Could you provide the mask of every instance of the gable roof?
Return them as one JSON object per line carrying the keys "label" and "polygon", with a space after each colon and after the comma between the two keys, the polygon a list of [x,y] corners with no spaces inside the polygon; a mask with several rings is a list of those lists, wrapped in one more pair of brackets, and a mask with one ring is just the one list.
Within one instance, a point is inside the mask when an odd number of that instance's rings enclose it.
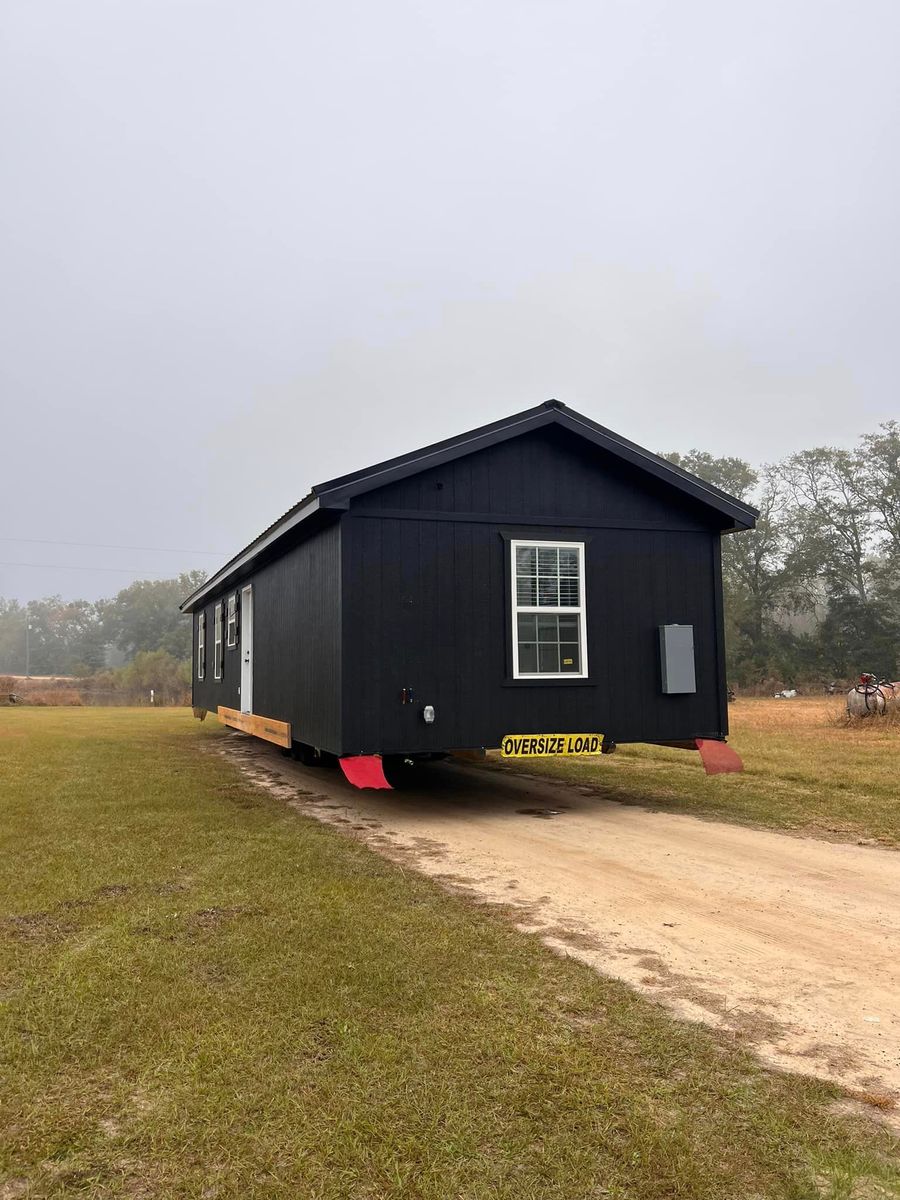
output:
{"label": "gable roof", "polygon": [[724,532],[754,527],[758,510],[593,421],[556,400],[551,400],[503,419],[349,474],[315,485],[310,492],[226,564],[181,604],[181,611],[192,611],[204,597],[236,578],[277,541],[321,512],[347,510],[351,498],[496,444],[549,425],[558,425],[676,489],[725,517]]}

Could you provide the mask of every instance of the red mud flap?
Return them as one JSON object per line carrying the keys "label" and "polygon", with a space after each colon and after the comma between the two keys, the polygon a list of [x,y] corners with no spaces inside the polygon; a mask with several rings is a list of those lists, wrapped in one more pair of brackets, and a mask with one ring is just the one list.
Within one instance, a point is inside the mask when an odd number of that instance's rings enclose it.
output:
{"label": "red mud flap", "polygon": [[358,788],[391,789],[391,785],[384,776],[381,755],[360,755],[339,758],[339,762],[345,776],[349,782]]}
{"label": "red mud flap", "polygon": [[723,741],[697,738],[695,742],[707,775],[712,775],[722,773],[734,773],[743,771],[743,763],[739,755]]}

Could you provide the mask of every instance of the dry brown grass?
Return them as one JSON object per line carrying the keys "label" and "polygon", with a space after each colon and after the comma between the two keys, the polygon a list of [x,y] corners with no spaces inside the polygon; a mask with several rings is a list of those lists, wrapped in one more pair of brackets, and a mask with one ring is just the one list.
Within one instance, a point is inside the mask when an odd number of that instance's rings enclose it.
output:
{"label": "dry brown grass", "polygon": [[27,692],[24,698],[24,702],[30,705],[37,706],[81,706],[84,702],[81,693],[75,689],[44,689]]}
{"label": "dry brown grass", "polygon": [[891,1112],[895,1110],[897,1106],[896,1098],[886,1093],[865,1090],[863,1091],[853,1091],[849,1093],[853,1098],[878,1110],[884,1112]]}
{"label": "dry brown grass", "polygon": [[[732,733],[728,740],[745,761],[743,774],[706,777],[695,753],[654,746],[626,745],[607,758],[529,760],[521,769],[591,786],[606,797],[624,802],[799,831],[836,840],[868,841],[900,846],[900,717],[847,720],[844,697],[799,697],[793,700],[741,699],[729,708]],[[487,759],[499,767],[499,759]]]}
{"label": "dry brown grass", "polygon": [[26,677],[9,675],[0,675],[0,703],[8,703],[9,695],[15,695],[20,703],[42,707],[53,706],[82,706],[85,702],[81,688],[75,685],[81,682],[73,677],[35,676]]}
{"label": "dry brown grass", "polygon": [[[123,681],[120,670],[102,672],[87,676],[30,676],[0,675],[0,706],[9,705],[9,695],[15,695],[19,704],[40,707],[63,706],[142,706],[149,703],[149,686],[129,684]],[[190,687],[178,685],[174,688],[156,688],[156,706],[185,705],[190,704]]]}
{"label": "dry brown grass", "polygon": [[815,731],[835,726],[853,729],[865,736],[877,733],[886,723],[891,725],[896,709],[881,717],[849,718],[846,707],[846,697],[842,695],[827,697],[798,697],[792,700],[776,700],[768,698],[754,698],[740,699],[728,707],[733,736],[744,730],[765,731],[793,730],[801,737],[815,735]]}
{"label": "dry brown grass", "polygon": [[900,729],[900,705],[893,704],[883,713],[864,717],[852,716],[843,708],[836,716],[833,723],[838,727],[858,730],[862,734],[876,735],[879,729],[886,728],[896,730]]}

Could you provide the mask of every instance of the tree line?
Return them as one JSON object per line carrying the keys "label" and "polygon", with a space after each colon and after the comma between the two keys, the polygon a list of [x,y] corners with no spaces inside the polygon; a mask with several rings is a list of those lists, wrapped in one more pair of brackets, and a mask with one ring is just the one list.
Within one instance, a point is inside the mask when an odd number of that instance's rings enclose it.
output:
{"label": "tree line", "polygon": [[[737,687],[764,687],[770,684],[810,686],[847,681],[863,670],[897,680],[900,672],[900,424],[891,421],[862,437],[851,450],[820,446],[757,468],[737,457],[715,457],[702,450],[664,455],[672,462],[761,510],[756,530],[723,537],[723,562],[729,683]],[[139,654],[164,652],[172,661],[186,662],[191,655],[191,621],[177,610],[179,603],[205,580],[204,572],[193,571],[165,581],[137,581],[108,600],[93,602],[52,597],[26,604],[0,598],[0,673],[24,674],[27,622],[31,674],[91,675],[112,661],[128,664]]]}
{"label": "tree line", "polygon": [[99,601],[63,600],[59,595],[26,603],[0,598],[0,674],[23,675],[27,671],[32,675],[94,675],[109,665],[128,665],[141,653],[163,654],[180,664],[191,658],[191,619],[178,611],[179,603],[206,579],[205,571],[190,571],[171,579],[155,581],[140,580],[119,591],[113,598]]}
{"label": "tree line", "polygon": [[723,537],[723,558],[728,676],[732,686],[752,687],[775,683],[811,686],[848,681],[864,670],[892,680],[900,677],[900,424],[892,420],[860,438],[851,450],[819,446],[757,468],[736,457],[716,457],[702,451],[666,454],[667,459],[761,510],[756,530]]}

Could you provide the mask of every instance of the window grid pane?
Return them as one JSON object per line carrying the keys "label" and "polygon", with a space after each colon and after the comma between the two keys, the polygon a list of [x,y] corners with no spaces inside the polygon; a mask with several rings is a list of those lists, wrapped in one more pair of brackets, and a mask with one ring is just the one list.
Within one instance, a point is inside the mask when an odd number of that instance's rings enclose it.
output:
{"label": "window grid pane", "polygon": [[518,636],[520,641],[537,641],[536,627],[537,618],[536,614],[519,614],[517,619],[518,631]]}
{"label": "window grid pane", "polygon": [[517,574],[524,575],[536,575],[536,549],[533,547],[518,547],[516,555],[516,564]]}
{"label": "window grid pane", "polygon": [[219,681],[222,676],[222,660],[223,607],[221,603],[217,603],[214,612],[214,678]]}
{"label": "window grid pane", "polygon": [[560,606],[573,607],[578,607],[579,603],[579,578],[562,577],[559,582]]}
{"label": "window grid pane", "polygon": [[539,606],[554,607],[559,605],[559,582],[557,577],[547,578],[542,577],[538,579],[538,602]]}
{"label": "window grid pane", "polygon": [[572,608],[572,614],[541,612],[517,613],[517,640],[518,674],[549,675],[582,674],[581,619],[581,578],[582,552],[576,547],[518,545],[515,550],[516,608],[545,609]]}
{"label": "window grid pane", "polygon": [[536,578],[532,577],[525,578],[517,577],[517,604],[532,607],[536,605],[537,601],[537,583]]}
{"label": "window grid pane", "polygon": [[559,673],[559,647],[557,643],[551,644],[539,643],[538,647],[539,663],[539,673]]}
{"label": "window grid pane", "polygon": [[580,661],[579,646],[577,642],[573,643],[560,642],[560,668],[562,672],[567,672],[578,673],[580,669]]}
{"label": "window grid pane", "polygon": [[559,638],[559,630],[558,617],[555,615],[542,615],[537,617],[538,640],[542,642],[547,642],[549,641],[558,642]]}
{"label": "window grid pane", "polygon": [[538,575],[558,575],[559,571],[559,567],[558,562],[559,552],[557,548],[538,548]]}
{"label": "window grid pane", "polygon": [[519,655],[519,670],[523,673],[536,673],[538,668],[537,655],[537,644],[533,642],[520,642],[518,647]]}

